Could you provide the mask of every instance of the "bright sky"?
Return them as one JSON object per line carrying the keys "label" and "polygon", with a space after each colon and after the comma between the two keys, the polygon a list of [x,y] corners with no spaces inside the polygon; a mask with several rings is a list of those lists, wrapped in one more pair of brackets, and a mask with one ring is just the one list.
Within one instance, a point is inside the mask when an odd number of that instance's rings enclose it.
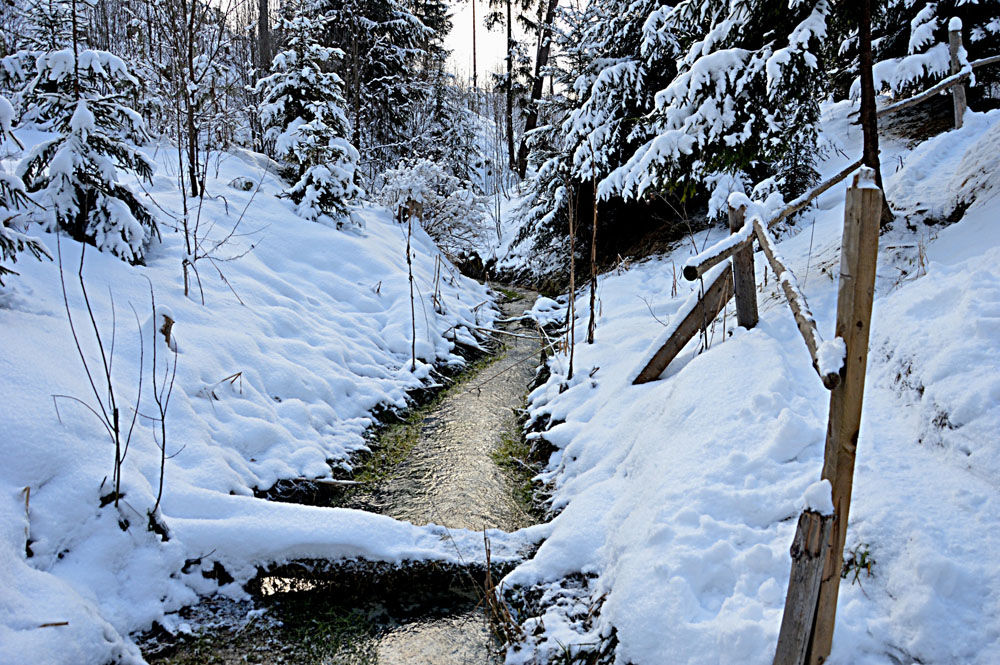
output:
{"label": "bright sky", "polygon": [[453,28],[445,41],[445,46],[453,51],[449,59],[449,69],[467,81],[471,81],[472,65],[472,2],[476,2],[476,41],[478,80],[481,87],[488,84],[488,73],[504,68],[505,48],[505,29],[499,28],[491,33],[483,27],[483,20],[488,10],[488,0],[452,1]]}

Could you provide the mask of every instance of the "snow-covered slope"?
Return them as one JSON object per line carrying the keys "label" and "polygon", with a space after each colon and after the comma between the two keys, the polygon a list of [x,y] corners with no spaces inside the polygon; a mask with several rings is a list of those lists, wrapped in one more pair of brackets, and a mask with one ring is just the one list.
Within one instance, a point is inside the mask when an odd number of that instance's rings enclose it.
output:
{"label": "snow-covered slope", "polygon": [[[530,396],[531,418],[555,423],[543,436],[557,448],[541,478],[554,486],[552,534],[534,557],[507,576],[507,587],[538,587],[561,604],[541,610],[527,603],[527,644],[508,653],[509,664],[601,648],[616,648],[617,662],[641,665],[772,662],[790,568],[789,546],[806,489],[820,478],[829,397],[815,371],[772,273],[759,293],[761,323],[751,331],[736,327],[732,303],[725,319],[715,322],[705,352],[696,338],[654,383],[636,386],[629,383],[692,285],[672,283],[691,247],[687,242],[677,252],[600,280],[600,316],[595,345],[576,344],[574,378],[566,385],[567,357],[550,359],[552,378]],[[874,561],[870,571],[843,580],[831,663],[1000,663],[1000,564],[1000,316],[1000,173],[995,169],[1000,113],[969,114],[964,128],[926,142],[909,154],[889,141],[882,149],[889,200],[911,221],[948,217],[959,203],[969,209],[956,225],[907,228],[904,218],[882,237],[867,384],[847,548]],[[827,339],[833,338],[845,186],[822,195],[815,211],[780,248],[806,294]],[[822,165],[832,175],[860,151],[860,129],[849,124],[845,104],[827,108],[825,137],[845,151]],[[588,293],[579,298],[576,340],[585,339]],[[694,238],[700,248],[721,238],[721,229]],[[756,256],[757,285],[764,283],[764,258]]]}
{"label": "snow-covered slope", "polygon": [[[192,226],[198,218],[208,258],[198,261],[190,299],[183,296],[183,236],[171,229],[181,211],[172,149],[146,150],[160,165],[150,192],[160,215],[163,241],[150,248],[145,266],[132,267],[89,248],[84,259],[85,284],[106,351],[113,357],[113,376],[123,432],[139,413],[123,465],[120,506],[99,504],[112,488],[114,448],[98,419],[78,399],[99,410],[68,324],[57,263],[21,259],[0,301],[0,663],[129,663],[141,658],[127,636],[219,585],[201,574],[219,563],[237,580],[221,589],[236,596],[257,562],[307,556],[366,557],[376,560],[476,558],[483,536],[443,538],[440,529],[416,527],[367,513],[267,503],[251,495],[282,478],[330,476],[331,466],[363,446],[376,407],[404,408],[409,390],[433,383],[432,364],[463,362],[453,353],[455,341],[474,346],[473,326],[490,325],[496,314],[486,289],[444,264],[438,308],[432,301],[437,249],[421,229],[413,236],[418,361],[411,372],[410,307],[404,231],[383,209],[355,208],[351,214],[364,228],[338,230],[296,218],[291,202],[276,197],[283,185],[264,171],[268,161],[249,153],[212,155],[203,210],[190,198]],[[164,313],[174,320],[171,338],[177,350],[177,374],[169,404],[161,520],[171,532],[167,542],[145,528],[158,494],[161,460],[151,372],[155,342],[160,386],[172,355],[161,333]],[[64,237],[60,240],[70,311],[100,394],[105,395],[100,357],[77,279],[82,246]],[[249,192],[228,185],[239,177],[252,184]],[[497,533],[493,552],[511,552]],[[57,238],[41,235],[55,256]],[[40,136],[18,132],[29,147]],[[158,311],[154,318],[149,295],[152,284]],[[145,368],[141,396],[137,397],[140,368]]]}

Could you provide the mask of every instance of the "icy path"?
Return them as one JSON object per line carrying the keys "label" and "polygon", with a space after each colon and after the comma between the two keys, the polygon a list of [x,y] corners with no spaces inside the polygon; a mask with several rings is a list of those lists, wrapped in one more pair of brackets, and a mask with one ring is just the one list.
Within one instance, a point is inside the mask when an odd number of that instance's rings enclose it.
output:
{"label": "icy path", "polygon": [[[377,489],[359,499],[369,511],[310,507],[312,526],[249,519],[237,527],[277,529],[276,538],[232,538],[217,531],[222,525],[197,520],[176,525],[189,538],[204,540],[204,547],[223,548],[215,554],[224,560],[284,562],[354,556],[364,561],[396,563],[420,561],[473,564],[483,561],[483,529],[489,534],[494,562],[519,560],[522,546],[539,538],[546,527],[527,528],[532,519],[514,498],[513,482],[496,464],[491,455],[507,432],[517,429],[515,407],[520,406],[537,364],[539,348],[530,328],[514,323],[506,327],[520,337],[502,336],[506,346],[484,367],[452,388],[425,415],[414,449]],[[247,658],[252,662],[309,648],[290,641],[277,622],[301,623],[302,604],[334,603],[343,616],[351,615],[360,626],[332,637],[317,630],[305,640],[325,640],[341,661],[358,665],[378,662],[396,665],[452,665],[493,663],[495,647],[477,597],[470,589],[429,589],[418,579],[398,592],[375,585],[371,595],[356,591],[352,602],[335,580],[333,592],[321,587],[296,600],[294,594],[269,606],[265,620],[254,626],[239,617],[246,609],[223,607],[222,612],[231,614],[228,623],[242,624],[235,631],[215,630],[208,638],[211,655],[225,662]],[[315,542],[296,542],[294,549],[230,553],[226,548],[271,547],[284,540],[281,531],[314,533]],[[204,639],[186,644],[162,662],[183,663],[206,656]],[[504,317],[516,318],[530,306],[534,293],[519,292],[520,297],[502,304]],[[266,503],[266,510],[273,515],[287,505],[289,518],[302,514],[303,505]],[[196,623],[214,621],[215,617],[194,616]],[[392,556],[402,543],[408,543],[401,556]],[[233,496],[236,502],[257,500]],[[201,607],[196,613],[213,611]]]}
{"label": "icy path", "polygon": [[[531,524],[531,519],[514,498],[509,479],[490,457],[501,441],[502,435],[517,426],[513,408],[520,406],[538,363],[539,345],[537,341],[503,335],[507,347],[486,367],[449,394],[425,417],[421,435],[413,451],[375,498],[381,512],[400,520],[422,525],[430,523],[477,531],[490,527],[512,532]],[[531,306],[533,293],[523,292],[520,298],[501,304],[504,318],[516,318]],[[514,323],[507,326],[510,332],[524,336],[533,336],[533,328]]]}

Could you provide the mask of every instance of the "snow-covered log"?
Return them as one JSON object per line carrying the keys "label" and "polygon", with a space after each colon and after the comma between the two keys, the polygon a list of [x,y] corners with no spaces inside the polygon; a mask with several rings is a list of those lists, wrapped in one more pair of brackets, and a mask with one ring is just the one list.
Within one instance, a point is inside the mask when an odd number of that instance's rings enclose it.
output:
{"label": "snow-covered log", "polygon": [[840,382],[840,371],[843,361],[842,342],[839,338],[831,342],[824,342],[817,328],[816,322],[793,273],[786,267],[770,233],[759,219],[755,219],[753,223],[758,240],[765,255],[775,273],[794,316],[798,327],[813,360],[813,365],[826,388],[833,390]]}

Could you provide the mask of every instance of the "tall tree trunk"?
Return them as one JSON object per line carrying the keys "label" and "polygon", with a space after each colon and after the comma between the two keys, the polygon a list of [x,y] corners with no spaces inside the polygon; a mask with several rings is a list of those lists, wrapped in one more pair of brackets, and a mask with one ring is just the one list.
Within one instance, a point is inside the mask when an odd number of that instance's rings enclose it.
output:
{"label": "tall tree trunk", "polygon": [[359,58],[359,46],[356,34],[357,27],[355,21],[355,35],[352,39],[351,44],[351,58],[353,65],[351,68],[352,75],[351,96],[351,103],[353,114],[352,144],[360,150],[360,112],[361,108],[360,89],[361,78]]}
{"label": "tall tree trunk", "polygon": [[263,73],[269,70],[271,63],[271,39],[269,13],[269,0],[258,0],[258,35],[259,63],[260,71]]}
{"label": "tall tree trunk", "polygon": [[537,127],[538,119],[538,102],[541,98],[543,89],[544,77],[542,73],[547,64],[550,52],[551,40],[551,29],[557,6],[559,0],[548,0],[544,21],[539,27],[539,36],[536,49],[536,56],[531,95],[525,119],[525,126],[518,153],[517,170],[520,177],[524,177],[526,170],[528,153],[527,138],[528,133]]}
{"label": "tall tree trunk", "polygon": [[[873,79],[873,57],[871,35],[871,0],[863,0],[861,20],[859,27],[859,50],[861,95],[860,118],[863,135],[863,165],[875,169],[876,183],[884,194],[884,189],[880,166],[875,95]],[[885,226],[893,221],[894,217],[885,196],[883,197],[881,225]]]}
{"label": "tall tree trunk", "polygon": [[509,164],[511,168],[516,168],[514,141],[513,112],[513,47],[512,24],[512,0],[506,0],[507,55],[506,60],[506,112],[508,152]]}
{"label": "tall tree trunk", "polygon": [[567,342],[569,353],[569,359],[567,377],[567,382],[573,379],[575,342],[575,294],[576,290],[575,271],[575,246],[579,189],[571,186],[568,204],[569,236],[569,263],[570,273],[569,290],[567,306]]}
{"label": "tall tree trunk", "polygon": [[597,266],[596,261],[596,253],[598,210],[597,179],[596,175],[593,181],[592,222],[592,233],[590,247],[590,262],[591,272],[590,295],[590,316],[588,326],[587,344],[593,344],[595,339],[596,323]]}
{"label": "tall tree trunk", "polygon": [[[184,92],[187,139],[189,180],[191,196],[196,197],[200,195],[197,163],[198,159],[198,144],[197,125],[195,117],[195,99],[193,99],[193,92],[189,89]],[[192,0],[183,4],[185,12],[190,11],[187,17],[186,50],[186,58],[187,76],[192,87],[196,86],[194,66],[194,52],[196,13],[198,9],[196,0]]]}
{"label": "tall tree trunk", "polygon": [[474,95],[476,98],[476,111],[478,114],[478,96],[477,92],[478,88],[477,72],[476,35],[477,31],[476,10],[476,0],[472,0],[472,84]]}

